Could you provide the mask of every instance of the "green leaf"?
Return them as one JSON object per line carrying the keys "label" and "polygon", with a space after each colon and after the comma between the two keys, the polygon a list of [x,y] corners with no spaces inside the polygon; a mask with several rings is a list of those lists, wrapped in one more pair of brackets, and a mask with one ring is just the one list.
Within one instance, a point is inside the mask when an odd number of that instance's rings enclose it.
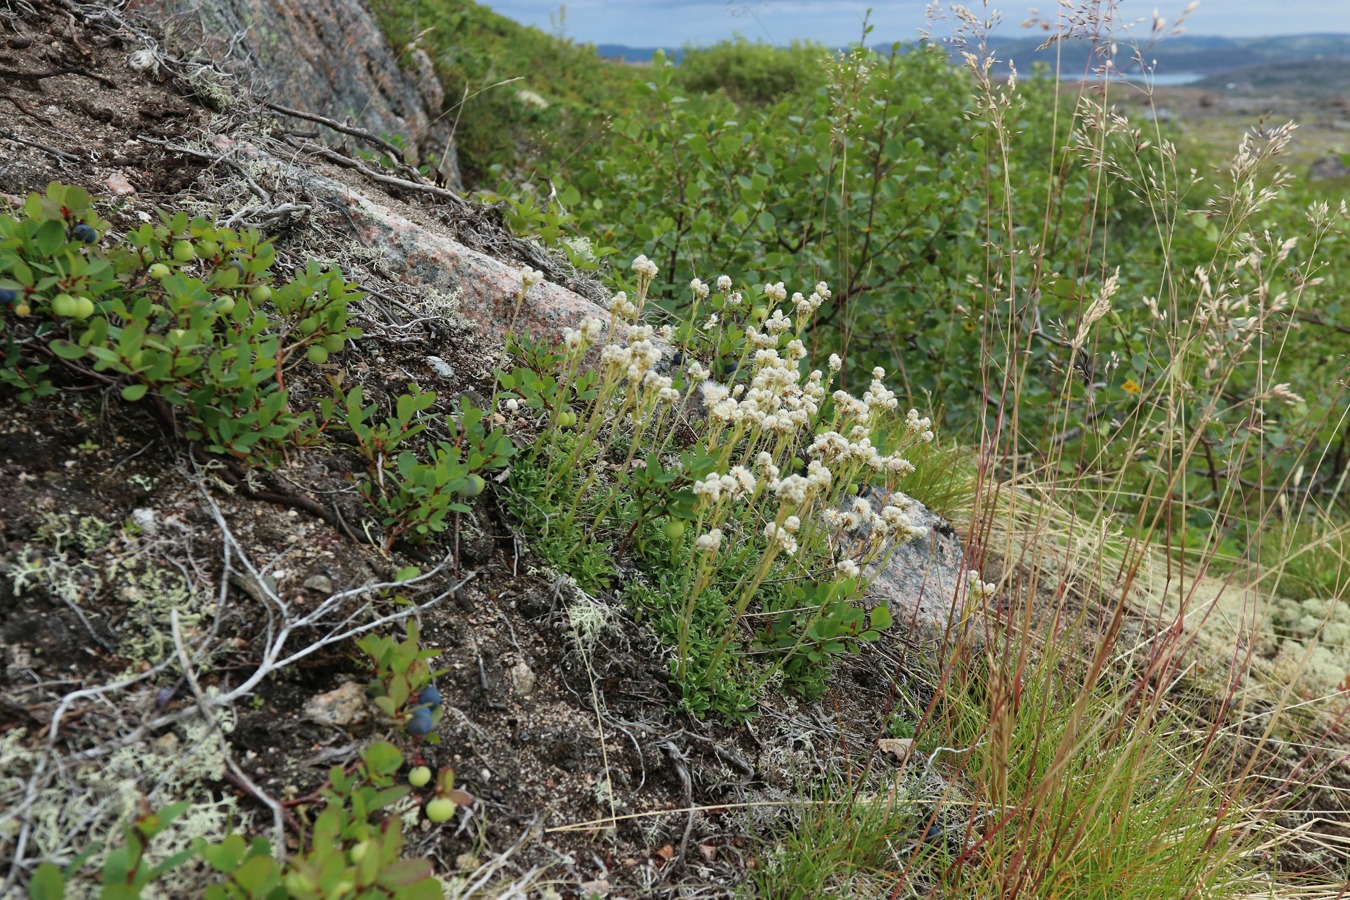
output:
{"label": "green leaf", "polygon": [[433,869],[429,860],[400,859],[383,867],[380,873],[378,884],[382,887],[394,889],[410,887],[426,879],[431,879]]}
{"label": "green leaf", "polygon": [[370,770],[382,775],[388,775],[398,770],[403,762],[403,755],[393,744],[386,742],[379,742],[370,746],[363,755],[364,762]]}
{"label": "green leaf", "polygon": [[122,390],[121,395],[123,399],[128,402],[135,402],[143,398],[146,394],[148,390],[148,385],[144,384],[133,384],[127,386]]}
{"label": "green leaf", "polygon": [[250,897],[261,897],[275,886],[280,878],[280,867],[278,861],[269,855],[257,855],[245,861],[233,875],[235,881],[248,892]]}
{"label": "green leaf", "polygon": [[201,839],[194,840],[194,845],[204,860],[215,869],[222,873],[229,873],[235,870],[243,859],[246,851],[246,847],[243,838],[236,834],[231,834],[218,844],[207,844]]}
{"label": "green leaf", "polygon": [[63,359],[74,360],[84,357],[86,353],[85,349],[77,344],[64,340],[55,340],[50,345],[51,350]]}
{"label": "green leaf", "polygon": [[37,230],[32,239],[33,246],[41,255],[51,257],[57,249],[66,243],[66,231],[64,223],[60,221],[52,220],[43,223]]}
{"label": "green leaf", "polygon": [[60,868],[49,861],[40,865],[35,872],[29,886],[29,900],[61,900],[64,896],[65,880]]}
{"label": "green leaf", "polygon": [[869,624],[871,628],[877,631],[883,631],[889,629],[893,622],[892,615],[888,607],[884,603],[872,608],[869,614]]}

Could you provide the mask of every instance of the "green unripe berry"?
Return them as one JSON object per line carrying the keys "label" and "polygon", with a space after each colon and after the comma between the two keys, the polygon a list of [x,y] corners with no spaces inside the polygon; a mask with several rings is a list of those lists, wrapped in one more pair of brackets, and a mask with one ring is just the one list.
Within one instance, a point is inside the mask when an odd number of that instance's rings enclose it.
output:
{"label": "green unripe berry", "polygon": [[191,242],[187,241],[175,241],[172,247],[172,257],[177,261],[181,263],[185,263],[193,261],[197,256],[196,251]]}
{"label": "green unripe berry", "polygon": [[424,786],[430,782],[432,775],[431,770],[426,766],[419,766],[414,768],[409,772],[408,777],[409,784],[415,787],[419,788]]}
{"label": "green unripe berry", "polygon": [[171,271],[169,267],[162,263],[155,263],[148,267],[148,274],[153,278],[158,279],[162,279],[168,276]]}
{"label": "green unripe berry", "polygon": [[75,317],[78,305],[75,297],[64,293],[56,296],[51,303],[51,307],[53,314],[62,317]]}
{"label": "green unripe berry", "polygon": [[329,352],[321,346],[311,346],[306,353],[306,357],[308,361],[316,365],[321,365],[327,362],[329,358]]}
{"label": "green unripe berry", "polygon": [[427,804],[425,810],[427,819],[434,823],[442,823],[449,820],[453,816],[456,809],[456,804],[448,798],[436,798]]}
{"label": "green unripe berry", "polygon": [[267,285],[256,285],[250,291],[249,295],[251,300],[256,303],[264,303],[271,299],[272,293],[272,289]]}
{"label": "green unripe berry", "polygon": [[82,320],[86,320],[95,313],[95,306],[91,298],[81,296],[76,298],[76,309],[74,314],[77,319]]}
{"label": "green unripe berry", "polygon": [[316,318],[312,317],[308,317],[301,320],[297,326],[300,332],[306,336],[312,335],[318,329],[318,322]]}
{"label": "green unripe berry", "polygon": [[470,474],[466,479],[464,485],[459,488],[457,492],[461,497],[476,497],[480,495],[484,489],[485,485],[485,480],[480,476],[476,474]]}
{"label": "green unripe berry", "polygon": [[219,300],[215,306],[215,311],[221,314],[228,314],[232,312],[236,306],[236,302],[234,298],[227,295]]}
{"label": "green unripe berry", "polygon": [[683,519],[669,518],[663,525],[662,530],[666,537],[673,541],[680,541],[686,530],[686,523]]}
{"label": "green unripe berry", "polygon": [[355,864],[359,864],[369,851],[371,845],[369,841],[361,841],[353,846],[349,851],[349,860]]}
{"label": "green unripe berry", "polygon": [[20,300],[15,306],[14,309],[16,316],[25,317],[31,313],[31,306],[25,301]]}

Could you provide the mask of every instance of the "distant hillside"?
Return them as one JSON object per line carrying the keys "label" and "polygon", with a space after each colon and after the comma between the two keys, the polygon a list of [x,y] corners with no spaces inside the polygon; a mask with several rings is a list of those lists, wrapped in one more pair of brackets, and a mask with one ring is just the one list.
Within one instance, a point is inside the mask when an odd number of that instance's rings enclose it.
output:
{"label": "distant hillside", "polygon": [[[1146,51],[1145,57],[1150,63],[1156,59],[1160,73],[1196,73],[1208,75],[1282,63],[1307,63],[1314,60],[1350,60],[1350,34],[1315,34],[1244,38],[1184,35],[1168,39]],[[1085,40],[1068,41],[1044,50],[1037,49],[1044,40],[1040,36],[996,37],[991,40],[991,47],[1002,60],[1015,60],[1020,70],[1028,71],[1033,61],[1042,61],[1054,66],[1058,55],[1060,67],[1066,73],[1087,70],[1093,47]],[[649,62],[658,48],[642,48],[616,44],[600,44],[595,49],[601,57],[623,59],[629,62]],[[664,48],[668,57],[679,61],[683,54],[680,48]],[[1127,54],[1116,63],[1128,72],[1129,58]],[[872,46],[885,47],[885,42],[875,41]]]}
{"label": "distant hillside", "polygon": [[1212,75],[1191,86],[1212,90],[1269,95],[1283,93],[1305,97],[1328,99],[1350,96],[1350,59],[1319,58],[1251,66]]}
{"label": "distant hillside", "polygon": [[681,61],[684,52],[683,48],[668,47],[662,48],[645,47],[640,48],[617,44],[598,44],[595,48],[599,56],[609,59],[622,59],[627,62],[634,63],[641,63],[650,62],[658,49],[663,49],[668,59],[672,59],[677,63]]}
{"label": "distant hillside", "polygon": [[[1156,60],[1158,73],[1174,74],[1189,72],[1211,75],[1259,66],[1287,63],[1306,63],[1316,60],[1350,60],[1350,34],[1318,34],[1247,38],[1232,38],[1183,35],[1168,39],[1143,51],[1144,59],[1151,64]],[[1085,40],[1066,41],[1043,50],[1037,50],[1044,41],[1039,37],[995,38],[991,42],[991,48],[1003,59],[1013,59],[1024,72],[1034,60],[1054,65],[1058,57],[1062,72],[1086,71],[1092,63],[1093,44]],[[1130,68],[1130,52],[1123,43],[1116,61],[1117,66],[1128,73]]]}

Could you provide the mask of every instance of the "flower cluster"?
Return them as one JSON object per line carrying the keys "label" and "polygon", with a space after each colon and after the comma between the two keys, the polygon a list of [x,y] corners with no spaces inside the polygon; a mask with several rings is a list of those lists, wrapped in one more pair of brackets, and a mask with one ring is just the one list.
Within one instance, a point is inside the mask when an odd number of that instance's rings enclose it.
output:
{"label": "flower cluster", "polygon": [[967,574],[969,597],[972,601],[978,602],[993,596],[996,590],[996,585],[991,582],[984,582],[978,570],[970,569]]}
{"label": "flower cluster", "polygon": [[930,417],[920,417],[917,410],[912,408],[907,412],[906,426],[911,433],[917,433],[926,442],[930,442],[935,438],[932,429],[932,421]]}
{"label": "flower cluster", "polygon": [[[637,278],[632,296],[618,292],[609,304],[609,321],[591,318],[562,334],[568,365],[564,378],[579,378],[579,361],[593,347],[599,347],[599,363],[580,439],[558,466],[573,468],[593,441],[626,436],[629,456],[621,466],[593,466],[582,476],[582,494],[599,485],[600,472],[615,472],[619,483],[652,459],[684,468],[693,503],[683,514],[669,498],[666,516],[687,515],[695,529],[684,608],[692,611],[695,599],[717,582],[733,557],[742,567],[747,547],[760,547],[751,566],[729,592],[737,622],[778,560],[810,578],[845,583],[851,595],[865,587],[858,581],[898,545],[926,534],[909,513],[907,500],[895,490],[899,479],[914,469],[902,452],[917,440],[932,440],[932,421],[912,409],[902,428],[887,427],[900,403],[878,367],[860,398],[834,386],[844,361],[832,354],[826,367],[808,370],[805,331],[812,315],[832,297],[828,284],[818,282],[808,297],[789,293],[782,281],[747,290],[749,303],[727,276],[688,282],[693,305],[685,321],[662,332],[640,322],[647,291],[658,270],[641,256],[631,266]],[[675,417],[700,410],[691,425],[700,440],[676,456],[668,453]],[[658,335],[675,344],[664,367]],[[879,447],[881,433],[900,437],[900,446]],[[554,421],[577,421],[561,405]],[[668,535],[682,534],[685,526],[674,519]],[[616,504],[616,493],[604,503],[606,512]],[[672,537],[674,553],[688,546]]]}

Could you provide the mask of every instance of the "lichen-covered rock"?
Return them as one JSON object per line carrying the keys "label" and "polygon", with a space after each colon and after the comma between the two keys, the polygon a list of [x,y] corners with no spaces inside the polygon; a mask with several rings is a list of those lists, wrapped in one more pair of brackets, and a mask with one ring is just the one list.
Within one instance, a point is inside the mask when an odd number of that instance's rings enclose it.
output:
{"label": "lichen-covered rock", "polygon": [[361,724],[369,718],[366,690],[361,685],[348,680],[333,690],[313,697],[304,706],[304,716],[312,721],[344,728]]}
{"label": "lichen-covered rock", "polygon": [[[450,125],[441,117],[444,93],[431,70],[431,62],[419,48],[403,48],[401,57],[388,44],[365,0],[329,0],[320,4],[298,0],[133,0],[132,8],[159,23],[168,23],[165,32],[178,47],[194,48],[200,56],[237,76],[256,93],[279,104],[352,124],[384,137],[399,135],[406,138],[417,162],[436,156],[442,178],[452,189],[462,189]],[[330,131],[322,136],[332,144],[351,140]]]}
{"label": "lichen-covered rock", "polygon": [[1309,175],[1310,180],[1326,180],[1350,177],[1350,165],[1346,165],[1346,157],[1338,153],[1329,153],[1315,160],[1310,166]]}
{"label": "lichen-covered rock", "polygon": [[961,576],[964,555],[961,543],[951,525],[920,502],[895,491],[890,502],[902,497],[910,503],[905,513],[920,535],[896,548],[869,586],[865,599],[869,605],[884,603],[888,606],[897,626],[926,639],[939,639],[947,633],[949,621],[960,621],[967,586]]}
{"label": "lichen-covered rock", "polygon": [[518,305],[522,283],[520,267],[466,247],[434,227],[416,222],[381,201],[376,191],[366,194],[310,168],[277,159],[248,144],[221,135],[214,143],[221,152],[235,153],[276,174],[323,213],[325,231],[359,244],[370,265],[385,275],[420,289],[420,312],[441,317],[490,340],[499,339],[514,325],[514,332],[556,339],[564,328],[573,326],[586,316],[609,316],[600,306],[568,289],[546,281],[534,285]]}

